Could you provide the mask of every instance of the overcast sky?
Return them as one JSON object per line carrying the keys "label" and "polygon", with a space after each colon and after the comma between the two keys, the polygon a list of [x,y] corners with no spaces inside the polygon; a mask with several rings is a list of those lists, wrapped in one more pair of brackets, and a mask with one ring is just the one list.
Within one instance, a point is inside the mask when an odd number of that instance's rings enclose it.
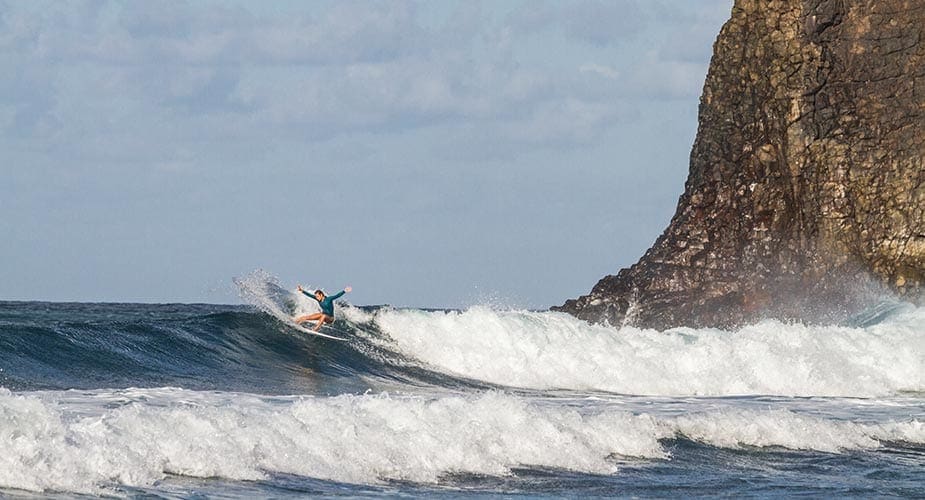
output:
{"label": "overcast sky", "polygon": [[733,0],[472,1],[188,2],[0,1],[0,300],[191,302],[237,303],[231,279],[264,268],[286,285],[303,284],[336,290],[351,283],[353,303],[458,308],[483,303],[511,307],[545,308],[589,291],[599,278],[634,263],[667,225],[682,191],[697,123],[697,106],[715,37],[730,12]]}

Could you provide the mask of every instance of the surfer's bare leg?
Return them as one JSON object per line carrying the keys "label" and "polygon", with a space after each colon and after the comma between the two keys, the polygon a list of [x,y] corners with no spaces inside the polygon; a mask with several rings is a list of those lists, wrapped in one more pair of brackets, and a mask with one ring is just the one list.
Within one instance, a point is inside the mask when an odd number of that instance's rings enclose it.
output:
{"label": "surfer's bare leg", "polygon": [[316,326],[312,330],[316,332],[320,330],[321,326],[325,324],[329,324],[334,322],[334,318],[326,315],[322,313],[317,313],[322,317],[318,318]]}
{"label": "surfer's bare leg", "polygon": [[316,321],[322,319],[325,315],[322,313],[315,313],[306,315],[295,317],[293,321],[299,324],[309,321]]}

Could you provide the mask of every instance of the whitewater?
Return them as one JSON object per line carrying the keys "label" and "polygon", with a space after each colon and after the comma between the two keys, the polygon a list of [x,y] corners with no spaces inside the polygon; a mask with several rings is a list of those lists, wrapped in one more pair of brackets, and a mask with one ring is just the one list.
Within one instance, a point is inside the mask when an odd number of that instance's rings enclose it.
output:
{"label": "whitewater", "polygon": [[318,307],[267,273],[256,272],[235,281],[247,306],[193,305],[0,303],[0,494],[50,493],[128,496],[358,496],[413,495],[452,497],[496,495],[561,496],[672,496],[685,495],[790,496],[796,494],[856,496],[922,496],[925,489],[925,309],[890,299],[871,305],[869,312],[843,324],[826,326],[764,321],[735,330],[679,328],[666,331],[592,325],[560,313],[473,307],[462,311],[340,305],[332,333],[349,338],[347,343],[311,337],[287,325],[286,318]]}

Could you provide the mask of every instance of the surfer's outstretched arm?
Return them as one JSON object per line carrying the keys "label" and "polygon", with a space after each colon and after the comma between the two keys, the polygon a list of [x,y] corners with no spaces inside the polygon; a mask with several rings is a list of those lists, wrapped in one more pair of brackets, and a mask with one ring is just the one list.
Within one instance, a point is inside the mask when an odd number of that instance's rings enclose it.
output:
{"label": "surfer's outstretched arm", "polygon": [[310,293],[302,288],[301,285],[297,285],[297,290],[306,296],[313,299],[314,300],[318,301],[314,294]]}

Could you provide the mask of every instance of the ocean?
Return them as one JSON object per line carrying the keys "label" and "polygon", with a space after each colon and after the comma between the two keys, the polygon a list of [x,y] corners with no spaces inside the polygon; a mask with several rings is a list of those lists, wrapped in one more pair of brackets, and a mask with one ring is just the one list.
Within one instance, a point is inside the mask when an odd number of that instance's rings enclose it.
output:
{"label": "ocean", "polygon": [[665,332],[591,325],[560,313],[473,307],[462,311],[340,305],[338,322],[326,332],[348,338],[343,342],[306,335],[283,321],[290,314],[311,311],[315,304],[282,287],[273,276],[258,272],[236,281],[246,305],[0,302],[0,495],[8,496],[305,497],[660,497],[925,496],[925,309],[886,299],[842,325],[820,326],[765,321],[736,330],[677,328]]}

